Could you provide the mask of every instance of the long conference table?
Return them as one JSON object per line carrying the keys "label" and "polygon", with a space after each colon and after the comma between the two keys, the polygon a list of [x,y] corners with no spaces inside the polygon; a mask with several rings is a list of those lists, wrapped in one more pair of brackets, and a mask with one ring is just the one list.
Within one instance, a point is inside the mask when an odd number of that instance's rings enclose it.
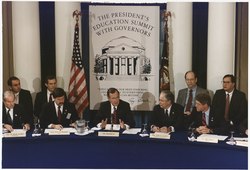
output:
{"label": "long conference table", "polygon": [[136,168],[145,169],[164,169],[225,169],[248,169],[248,151],[247,147],[235,146],[228,145],[225,141],[220,141],[216,143],[190,142],[187,138],[187,132],[175,132],[171,134],[171,139],[155,139],[147,137],[142,137],[137,134],[135,135],[122,134],[118,137],[99,137],[96,132],[85,136],[79,136],[72,134],[65,136],[51,136],[47,134],[43,134],[37,137],[32,137],[31,132],[28,132],[26,137],[12,138],[2,138],[2,168],[66,168],[109,169],[138,169]]}

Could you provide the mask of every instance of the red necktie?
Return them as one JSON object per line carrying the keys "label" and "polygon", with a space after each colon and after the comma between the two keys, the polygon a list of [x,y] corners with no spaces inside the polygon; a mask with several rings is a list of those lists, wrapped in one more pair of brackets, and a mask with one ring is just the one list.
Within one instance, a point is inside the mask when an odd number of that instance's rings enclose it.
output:
{"label": "red necktie", "polygon": [[193,96],[192,92],[193,92],[191,88],[189,91],[189,96],[188,101],[186,105],[186,110],[184,111],[191,111],[192,102],[193,98]]}
{"label": "red necktie", "polygon": [[205,113],[202,113],[202,124],[203,126],[207,126],[206,121]]}
{"label": "red necktie", "polygon": [[230,98],[228,97],[230,97],[228,93],[226,96],[225,110],[225,112],[224,117],[226,121],[229,121],[229,112],[230,100],[229,102]]}
{"label": "red necktie", "polygon": [[58,106],[58,120],[61,124],[61,115],[62,117],[60,107],[62,106]]}
{"label": "red necktie", "polygon": [[113,117],[112,115],[113,119],[113,121],[112,119],[113,123],[113,124],[117,124],[117,111],[115,107],[113,107],[114,112],[113,110]]}

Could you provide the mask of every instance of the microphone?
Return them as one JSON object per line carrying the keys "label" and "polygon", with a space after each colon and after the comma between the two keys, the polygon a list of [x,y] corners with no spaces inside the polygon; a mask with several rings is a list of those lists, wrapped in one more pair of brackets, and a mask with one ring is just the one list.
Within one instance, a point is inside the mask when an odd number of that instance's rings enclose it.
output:
{"label": "microphone", "polygon": [[111,112],[110,122],[111,120],[111,131],[113,131],[113,120],[112,116],[113,116]]}
{"label": "microphone", "polygon": [[194,121],[189,125],[188,130],[192,130],[192,128],[195,122]]}

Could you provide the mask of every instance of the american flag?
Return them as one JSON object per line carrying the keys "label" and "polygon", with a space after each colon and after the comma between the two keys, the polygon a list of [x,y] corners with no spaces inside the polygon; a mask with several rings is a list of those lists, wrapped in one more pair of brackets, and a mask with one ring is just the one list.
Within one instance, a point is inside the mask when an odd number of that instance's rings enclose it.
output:
{"label": "american flag", "polygon": [[82,118],[82,114],[84,110],[88,105],[89,104],[88,99],[87,89],[85,75],[84,69],[83,65],[80,51],[79,38],[79,26],[78,21],[75,25],[74,38],[73,53],[72,60],[72,64],[70,73],[69,92],[68,98],[70,102],[74,103],[77,110],[79,116]]}

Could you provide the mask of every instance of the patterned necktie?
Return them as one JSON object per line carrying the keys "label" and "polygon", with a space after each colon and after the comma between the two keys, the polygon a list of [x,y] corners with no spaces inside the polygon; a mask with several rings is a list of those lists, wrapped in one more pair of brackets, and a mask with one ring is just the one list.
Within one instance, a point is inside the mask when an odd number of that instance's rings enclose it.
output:
{"label": "patterned necktie", "polygon": [[117,110],[114,105],[113,110],[113,116],[112,117],[113,121],[112,119],[113,124],[117,124],[118,123],[117,120]]}
{"label": "patterned necktie", "polygon": [[61,108],[60,110],[61,106],[58,106],[58,120],[61,124],[61,118],[62,114],[61,116],[62,112],[61,114]]}
{"label": "patterned necktie", "polygon": [[10,109],[8,109],[6,113],[7,119],[8,124],[12,125],[13,122],[11,117],[10,114]]}
{"label": "patterned necktie", "polygon": [[203,126],[207,126],[206,121],[205,113],[202,113],[202,124]]}
{"label": "patterned necktie", "polygon": [[230,100],[229,102],[230,98],[229,94],[227,94],[226,97],[225,110],[225,112],[224,117],[226,121],[229,121],[229,112]]}
{"label": "patterned necktie", "polygon": [[187,111],[191,111],[192,102],[193,98],[193,93],[192,95],[193,90],[191,88],[189,91],[189,97],[187,103],[185,112],[186,111],[187,113]]}

